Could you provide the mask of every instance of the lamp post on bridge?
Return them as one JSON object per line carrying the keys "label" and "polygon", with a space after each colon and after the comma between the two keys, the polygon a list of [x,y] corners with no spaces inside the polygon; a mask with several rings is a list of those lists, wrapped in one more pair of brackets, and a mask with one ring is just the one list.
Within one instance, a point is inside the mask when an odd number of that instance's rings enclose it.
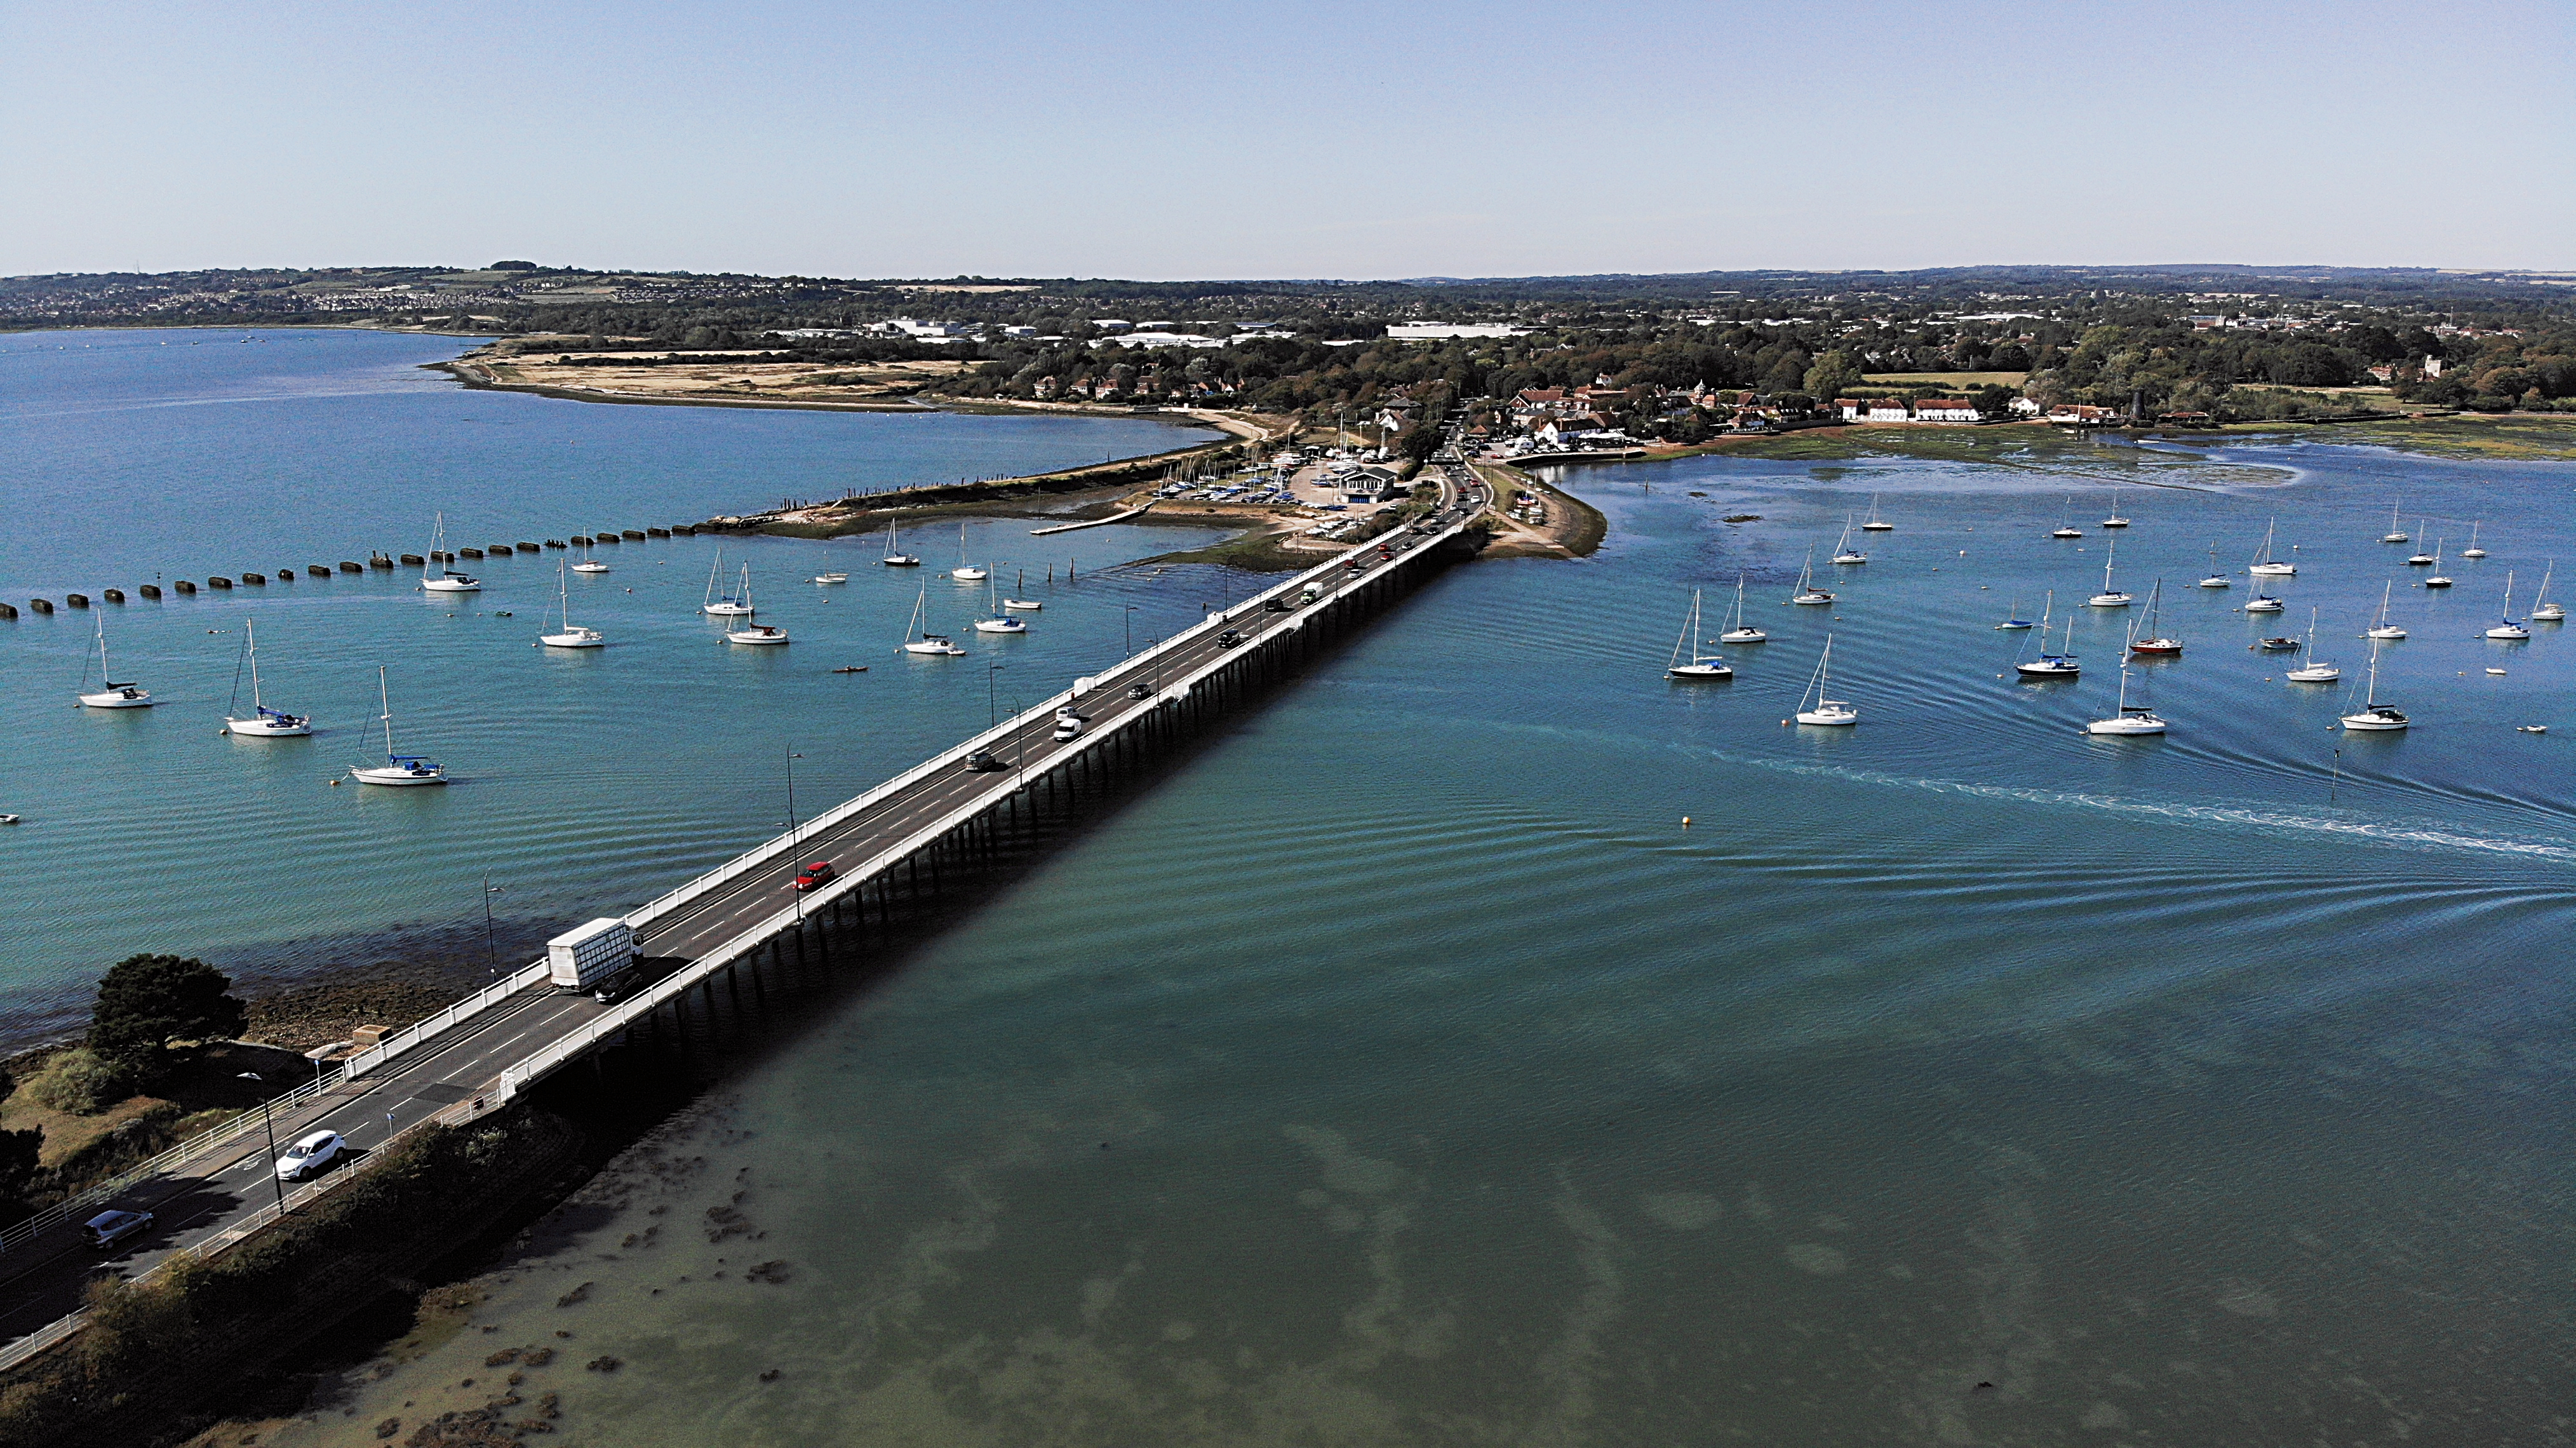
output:
{"label": "lamp post on bridge", "polygon": [[[287,1213],[284,1204],[282,1181],[276,1173],[276,1155],[271,1114],[271,1100],[264,1095],[262,1099],[263,1127],[267,1143],[266,1167],[275,1193],[278,1212],[281,1219]],[[257,1072],[238,1073],[238,1079],[246,1079],[264,1084],[264,1078]]]}

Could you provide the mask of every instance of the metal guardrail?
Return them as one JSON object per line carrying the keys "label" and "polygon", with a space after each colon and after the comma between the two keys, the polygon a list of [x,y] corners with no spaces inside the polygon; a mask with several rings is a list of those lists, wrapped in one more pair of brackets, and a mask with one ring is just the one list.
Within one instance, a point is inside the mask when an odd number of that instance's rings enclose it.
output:
{"label": "metal guardrail", "polygon": [[[331,1173],[286,1194],[282,1203],[275,1201],[250,1213],[225,1231],[196,1244],[178,1249],[128,1281],[147,1282],[179,1261],[212,1259],[313,1201],[364,1174],[364,1164],[354,1164],[350,1170]],[[69,1338],[87,1323],[91,1311],[83,1307],[0,1348],[0,1372],[13,1368]],[[498,1101],[479,1100],[456,1104],[399,1129],[367,1153],[371,1159],[418,1130],[433,1124],[460,1125],[497,1107]]]}
{"label": "metal guardrail", "polygon": [[[255,1105],[239,1114],[23,1220],[0,1230],[0,1258],[29,1246],[34,1239],[93,1208],[102,1206],[130,1186],[260,1128],[263,1108]],[[266,1110],[274,1115],[346,1082],[345,1071],[336,1075],[327,1069],[314,1082],[306,1083],[266,1103]]]}
{"label": "metal guardrail", "polygon": [[347,1058],[344,1073],[352,1078],[372,1069],[453,1026],[505,1000],[547,976],[550,966],[542,959],[507,978],[450,1005],[434,1015],[390,1035],[376,1045]]}

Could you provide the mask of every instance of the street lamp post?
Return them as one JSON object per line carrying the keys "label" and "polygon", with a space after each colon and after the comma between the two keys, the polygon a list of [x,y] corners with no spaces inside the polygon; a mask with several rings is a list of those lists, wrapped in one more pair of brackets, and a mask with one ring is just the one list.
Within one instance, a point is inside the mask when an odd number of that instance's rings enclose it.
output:
{"label": "street lamp post", "polygon": [[[281,1219],[285,1213],[282,1180],[276,1173],[276,1158],[270,1100],[264,1096],[262,1101],[263,1127],[268,1149],[267,1162],[269,1175],[275,1192],[277,1208]],[[256,1072],[238,1073],[238,1078],[264,1083],[264,1079]]]}

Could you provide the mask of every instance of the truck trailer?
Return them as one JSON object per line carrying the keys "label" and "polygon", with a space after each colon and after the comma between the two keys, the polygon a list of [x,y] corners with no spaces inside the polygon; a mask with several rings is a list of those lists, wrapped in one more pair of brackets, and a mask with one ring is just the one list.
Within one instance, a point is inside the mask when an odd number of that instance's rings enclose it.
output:
{"label": "truck trailer", "polygon": [[550,982],[560,990],[583,991],[633,964],[637,954],[633,930],[622,918],[599,918],[547,941]]}

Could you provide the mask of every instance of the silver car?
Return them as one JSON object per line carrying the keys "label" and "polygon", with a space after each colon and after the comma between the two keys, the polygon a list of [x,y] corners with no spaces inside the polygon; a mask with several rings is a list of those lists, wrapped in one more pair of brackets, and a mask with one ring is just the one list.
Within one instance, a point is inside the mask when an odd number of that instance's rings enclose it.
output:
{"label": "silver car", "polygon": [[322,1129],[297,1140],[276,1162],[276,1176],[282,1180],[300,1180],[337,1159],[346,1147],[345,1139],[336,1132]]}

